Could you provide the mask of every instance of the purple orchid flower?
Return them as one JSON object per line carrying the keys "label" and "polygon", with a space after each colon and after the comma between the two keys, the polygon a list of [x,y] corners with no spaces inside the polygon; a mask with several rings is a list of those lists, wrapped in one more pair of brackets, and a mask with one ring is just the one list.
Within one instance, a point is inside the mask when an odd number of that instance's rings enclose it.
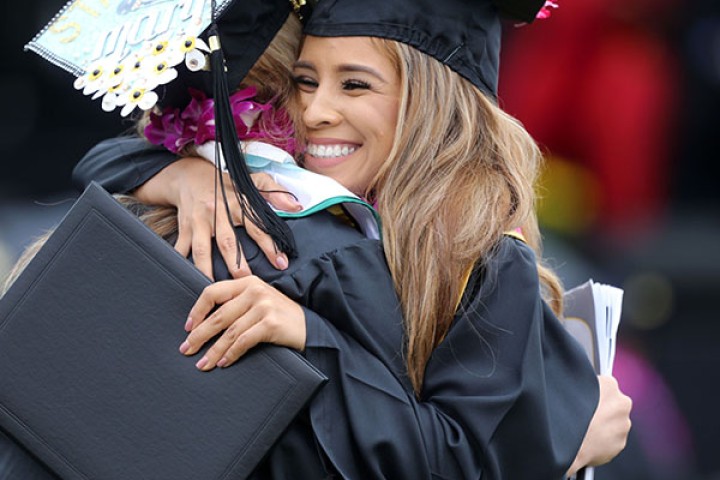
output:
{"label": "purple orchid flower", "polygon": [[[189,144],[201,145],[215,138],[214,101],[200,90],[189,89],[191,100],[184,110],[167,108],[161,114],[151,113],[149,122],[145,129],[145,135],[151,143],[163,146],[176,154]],[[294,129],[289,115],[285,109],[274,109],[271,102],[264,104],[253,101],[258,89],[254,87],[249,87],[231,94],[230,102],[239,140],[264,140],[293,154],[295,150]]]}

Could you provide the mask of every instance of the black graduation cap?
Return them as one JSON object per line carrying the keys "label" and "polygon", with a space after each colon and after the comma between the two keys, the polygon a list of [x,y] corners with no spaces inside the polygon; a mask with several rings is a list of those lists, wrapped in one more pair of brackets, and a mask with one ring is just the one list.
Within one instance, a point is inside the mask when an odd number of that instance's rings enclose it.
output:
{"label": "black graduation cap", "polygon": [[371,36],[385,38],[408,44],[440,61],[493,97],[497,95],[497,90],[501,36],[501,17],[507,17],[524,22],[532,22],[545,4],[544,0],[322,0],[315,8],[304,29],[306,34],[318,36]]}
{"label": "black graduation cap", "polygon": [[[244,217],[271,236],[279,250],[294,257],[295,247],[291,231],[275,214],[254,186],[237,143],[236,131],[229,99],[229,86],[237,86],[265,50],[293,10],[306,16],[307,0],[186,0],[178,2],[163,0],[110,0],[91,10],[79,0],[71,0],[26,47],[77,76],[75,87],[95,99],[101,99],[103,109],[110,112],[119,107],[124,117],[138,108],[148,110],[156,106],[184,107],[190,100],[189,87],[202,91],[214,98],[216,139],[237,189],[235,193],[242,208]],[[227,211],[227,199],[223,184],[219,182],[222,188]]]}
{"label": "black graduation cap", "polygon": [[[292,3],[288,0],[234,0],[217,15],[216,23],[225,61],[228,86],[235,86],[239,84],[266,49],[292,11]],[[179,65],[179,79],[167,85],[159,100],[159,105],[166,106],[183,107],[191,100],[187,88],[194,88],[212,95],[213,91],[213,77],[210,70],[191,71],[184,65]],[[210,27],[201,36],[208,40]]]}

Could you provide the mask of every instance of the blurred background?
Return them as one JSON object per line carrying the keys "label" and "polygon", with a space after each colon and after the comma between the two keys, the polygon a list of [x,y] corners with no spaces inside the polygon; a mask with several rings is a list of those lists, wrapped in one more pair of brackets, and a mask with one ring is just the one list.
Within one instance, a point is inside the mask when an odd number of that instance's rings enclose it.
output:
{"label": "blurred background", "polygon": [[[501,74],[500,105],[523,122],[547,153],[547,168],[542,181],[540,212],[548,259],[569,288],[590,279],[624,288],[625,293],[615,372],[622,389],[634,398],[633,429],[629,447],[612,464],[597,470],[596,479],[720,480],[720,366],[720,190],[714,164],[720,158],[720,4],[717,0],[558,0],[562,3],[549,20],[507,30]],[[9,56],[1,65],[0,84],[5,114],[0,116],[0,152],[4,166],[0,179],[0,282],[23,249],[37,235],[56,224],[78,194],[70,183],[71,168],[92,145],[131,127],[116,114],[108,114],[71,87],[73,77],[21,48],[60,9],[62,2],[3,2],[0,12],[2,42]]]}

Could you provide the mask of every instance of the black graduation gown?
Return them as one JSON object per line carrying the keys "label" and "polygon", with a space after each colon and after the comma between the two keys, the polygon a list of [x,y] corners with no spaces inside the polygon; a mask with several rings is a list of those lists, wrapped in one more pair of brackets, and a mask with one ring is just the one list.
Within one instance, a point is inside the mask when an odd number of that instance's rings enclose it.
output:
{"label": "black graduation gown", "polygon": [[[300,250],[286,272],[275,271],[246,236],[241,238],[253,272],[304,306],[307,325],[306,357],[331,379],[273,449],[252,478],[318,478],[333,471],[343,478],[440,479],[560,479],[574,458],[598,401],[597,380],[584,354],[541,298],[533,251],[518,239],[504,238],[486,267],[473,272],[450,331],[428,362],[422,395],[417,399],[404,372],[402,317],[380,243],[366,238],[325,211],[310,217],[288,221]],[[90,179],[86,172],[111,172],[95,179],[112,178],[119,190],[131,190],[133,179],[148,178],[173,160],[173,155],[163,154],[160,162],[152,165],[150,154],[137,155],[144,142],[134,139],[119,139],[124,155],[133,155],[131,179],[119,183],[124,168],[110,140],[99,146],[99,155],[90,154],[75,168],[74,177]],[[223,263],[216,254],[216,278],[222,278]],[[142,171],[138,158],[152,167]],[[113,164],[106,171],[103,161]],[[136,151],[129,147],[134,140]]]}
{"label": "black graduation gown", "polygon": [[179,157],[160,146],[154,145],[143,139],[136,136],[124,136],[105,140],[93,147],[76,165],[72,173],[72,183],[79,191],[83,191],[92,181],[96,181],[108,191],[112,193],[128,193],[144,183]]}

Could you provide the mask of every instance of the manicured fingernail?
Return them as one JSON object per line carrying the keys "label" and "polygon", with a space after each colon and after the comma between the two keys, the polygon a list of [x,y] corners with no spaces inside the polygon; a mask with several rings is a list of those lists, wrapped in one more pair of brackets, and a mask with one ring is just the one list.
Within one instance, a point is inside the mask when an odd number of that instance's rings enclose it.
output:
{"label": "manicured fingernail", "polygon": [[288,262],[287,258],[285,254],[281,254],[276,257],[276,264],[278,269],[281,270],[286,270],[288,267]]}
{"label": "manicured fingernail", "polygon": [[189,342],[188,341],[184,341],[179,348],[180,353],[184,354],[189,350],[190,346]]}
{"label": "manicured fingernail", "polygon": [[206,357],[204,357],[196,363],[196,368],[201,369],[203,369],[208,363],[208,358]]}
{"label": "manicured fingernail", "polygon": [[225,367],[228,362],[226,358],[222,357],[220,361],[217,362],[217,366],[221,368]]}
{"label": "manicured fingernail", "polygon": [[192,325],[193,323],[192,318],[188,317],[188,318],[184,327],[184,328],[186,332],[190,332],[192,329]]}

